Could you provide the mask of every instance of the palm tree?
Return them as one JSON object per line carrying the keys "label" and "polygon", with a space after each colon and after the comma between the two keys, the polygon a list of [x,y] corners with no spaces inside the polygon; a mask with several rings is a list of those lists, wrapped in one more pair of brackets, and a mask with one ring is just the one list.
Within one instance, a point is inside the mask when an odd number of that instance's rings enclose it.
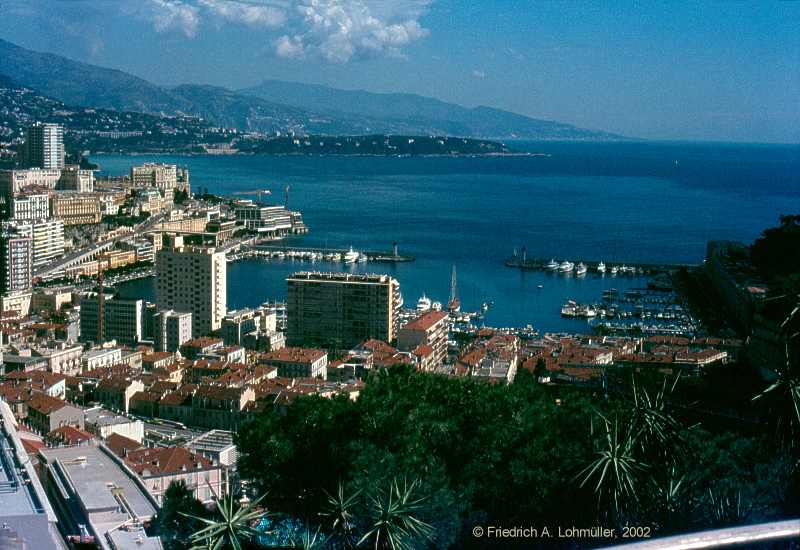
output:
{"label": "palm tree", "polygon": [[336,495],[327,494],[328,499],[326,508],[320,515],[324,517],[329,521],[332,534],[330,538],[344,548],[354,548],[358,539],[356,535],[355,508],[359,501],[361,490],[358,490],[347,496],[341,481],[338,486],[338,490]]}
{"label": "palm tree", "polygon": [[615,520],[621,520],[632,502],[639,500],[636,490],[638,478],[647,470],[647,465],[639,460],[635,454],[637,441],[631,425],[621,434],[618,420],[610,421],[603,416],[598,414],[605,424],[605,431],[602,448],[596,452],[597,458],[587,465],[575,478],[583,477],[580,488],[592,483],[598,500],[598,507],[602,509],[606,505],[610,506],[610,512]]}
{"label": "palm tree", "polygon": [[404,479],[402,489],[396,479],[390,483],[388,490],[378,490],[375,494],[368,497],[368,514],[370,518],[370,525],[368,530],[358,542],[359,546],[368,542],[373,549],[412,550],[422,547],[423,542],[433,540],[433,527],[428,523],[420,519],[419,515],[425,511],[425,497],[417,497],[415,493],[417,489],[417,479],[410,484]]}
{"label": "palm tree", "polygon": [[243,505],[238,505],[230,494],[220,499],[215,493],[214,497],[216,504],[218,517],[214,519],[208,519],[188,514],[183,515],[201,522],[206,526],[191,535],[192,550],[220,550],[227,549],[242,550],[242,541],[250,541],[263,533],[253,528],[251,524],[267,515],[265,511],[256,508],[265,495],[263,495],[254,501]]}

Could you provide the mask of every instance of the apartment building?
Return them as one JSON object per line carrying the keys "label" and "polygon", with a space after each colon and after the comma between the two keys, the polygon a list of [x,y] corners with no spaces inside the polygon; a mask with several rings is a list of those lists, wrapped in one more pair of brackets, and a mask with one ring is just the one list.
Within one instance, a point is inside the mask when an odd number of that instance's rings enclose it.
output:
{"label": "apartment building", "polygon": [[287,278],[288,289],[287,310],[287,344],[291,346],[318,346],[328,348],[348,349],[368,339],[376,339],[388,342],[394,340],[401,300],[399,282],[388,275],[375,275],[340,273],[298,272]]}

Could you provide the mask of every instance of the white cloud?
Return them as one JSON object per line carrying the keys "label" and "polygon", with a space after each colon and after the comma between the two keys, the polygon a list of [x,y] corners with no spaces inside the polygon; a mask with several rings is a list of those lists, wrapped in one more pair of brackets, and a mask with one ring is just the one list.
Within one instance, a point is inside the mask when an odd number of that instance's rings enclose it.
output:
{"label": "white cloud", "polygon": [[356,58],[379,56],[402,57],[403,48],[415,41],[427,36],[428,32],[419,21],[432,0],[150,0],[149,16],[158,32],[177,30],[189,37],[195,36],[201,21],[219,19],[263,29],[269,33],[265,38],[273,45],[275,54],[282,57],[319,57],[333,63],[344,63]]}
{"label": "white cloud", "polygon": [[487,75],[485,71],[474,69],[472,72],[472,76],[476,78],[482,79],[486,78]]}
{"label": "white cloud", "polygon": [[199,23],[199,16],[197,7],[186,2],[178,0],[150,0],[150,4],[151,10],[149,15],[157,32],[165,32],[175,30],[182,32],[189,38],[196,36]]}
{"label": "white cloud", "polygon": [[229,21],[241,23],[256,27],[262,26],[267,27],[279,27],[286,23],[287,17],[286,10],[279,5],[275,5],[233,0],[198,0],[198,4],[212,13]]}

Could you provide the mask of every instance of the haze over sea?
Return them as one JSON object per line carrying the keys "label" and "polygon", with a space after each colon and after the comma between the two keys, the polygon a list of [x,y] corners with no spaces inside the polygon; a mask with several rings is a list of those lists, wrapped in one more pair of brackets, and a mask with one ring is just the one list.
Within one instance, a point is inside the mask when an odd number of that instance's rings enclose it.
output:
{"label": "haze over sea", "polygon": [[[586,321],[561,319],[558,311],[565,300],[597,301],[603,289],[643,286],[644,280],[589,276],[582,279],[537,272],[523,272],[502,265],[515,248],[527,247],[528,257],[598,260],[618,264],[627,262],[700,263],[704,259],[706,242],[714,239],[753,240],[767,227],[776,225],[780,214],[800,213],[800,146],[654,142],[618,143],[538,143],[512,143],[517,150],[542,153],[547,156],[468,157],[210,156],[96,156],[104,174],[127,174],[131,166],[148,160],[189,166],[193,192],[204,186],[217,195],[263,188],[272,190],[274,201],[282,202],[284,185],[291,185],[289,208],[301,211],[311,233],[286,240],[299,246],[353,247],[357,250],[388,250],[396,239],[402,254],[414,255],[417,261],[406,264],[361,264],[355,270],[390,274],[399,280],[407,307],[413,307],[423,291],[432,299],[447,302],[452,264],[456,266],[463,309],[476,310],[484,300],[496,302],[484,321],[490,326],[532,326],[543,331],[581,330]],[[258,305],[266,300],[285,299],[287,274],[300,269],[341,270],[342,266],[286,260],[248,260],[228,265],[228,308]],[[153,299],[153,280],[144,280],[126,284],[123,293]]]}

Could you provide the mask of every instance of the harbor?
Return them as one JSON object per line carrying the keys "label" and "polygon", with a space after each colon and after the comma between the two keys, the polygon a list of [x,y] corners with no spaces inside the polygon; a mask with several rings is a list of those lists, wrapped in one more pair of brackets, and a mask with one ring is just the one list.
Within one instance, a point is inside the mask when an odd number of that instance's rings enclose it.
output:
{"label": "harbor", "polygon": [[696,264],[682,263],[660,263],[634,262],[627,261],[623,262],[615,261],[606,263],[605,261],[584,259],[577,260],[549,258],[528,258],[524,247],[519,251],[515,248],[512,257],[505,261],[505,266],[525,270],[547,271],[569,275],[584,276],[591,274],[606,276],[640,276],[669,273],[682,268],[696,267]]}
{"label": "harbor", "polygon": [[369,262],[400,263],[413,262],[415,257],[399,254],[397,245],[395,242],[391,251],[355,251],[352,246],[347,249],[341,248],[315,247],[300,247],[284,245],[243,245],[237,249],[228,253],[227,258],[229,262],[233,262],[245,259],[259,258],[272,259],[292,259],[306,261],[325,261],[333,263],[353,264]]}

